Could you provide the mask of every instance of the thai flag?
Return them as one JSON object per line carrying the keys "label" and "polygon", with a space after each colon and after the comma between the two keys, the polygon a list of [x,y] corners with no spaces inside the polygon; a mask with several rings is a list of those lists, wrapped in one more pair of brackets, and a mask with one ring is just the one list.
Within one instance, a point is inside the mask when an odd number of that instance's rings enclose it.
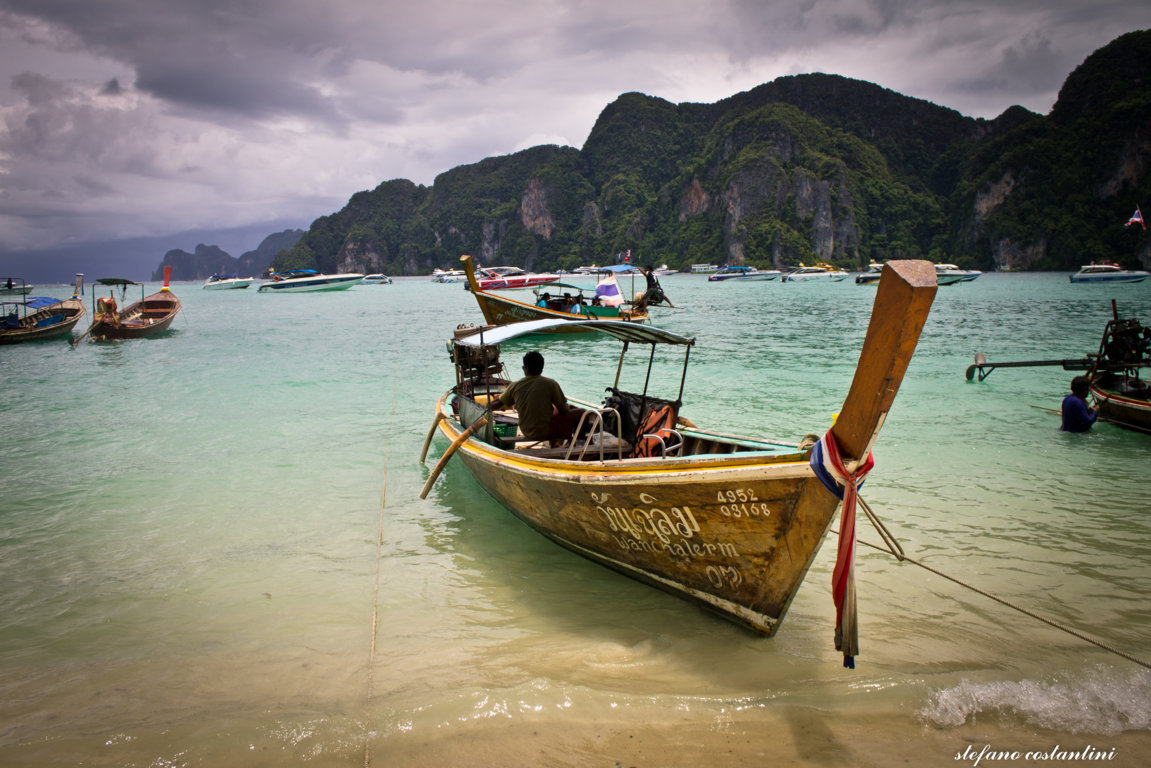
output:
{"label": "thai flag", "polygon": [[609,273],[600,279],[596,287],[596,296],[604,306],[619,307],[624,301],[614,275]]}
{"label": "thai flag", "polygon": [[1134,224],[1139,224],[1146,232],[1146,226],[1138,205],[1136,211],[1125,226],[1130,226]]}

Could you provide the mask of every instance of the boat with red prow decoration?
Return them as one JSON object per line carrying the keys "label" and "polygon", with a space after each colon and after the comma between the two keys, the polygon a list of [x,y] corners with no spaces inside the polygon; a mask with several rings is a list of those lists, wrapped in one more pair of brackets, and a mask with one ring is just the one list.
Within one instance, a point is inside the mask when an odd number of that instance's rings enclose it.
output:
{"label": "boat with red prow decoration", "polygon": [[[171,266],[165,266],[163,285],[160,291],[144,297],[144,284],[121,278],[102,278],[93,283],[93,320],[91,325],[78,341],[88,335],[96,341],[143,338],[156,335],[168,329],[181,309],[181,302],[170,289]],[[115,297],[115,289],[119,288],[120,302],[124,301],[128,286],[140,286],[141,299],[130,304],[121,309]],[[109,288],[109,296],[96,296],[100,288]]]}
{"label": "boat with red prow decoration", "polygon": [[[450,443],[426,481],[420,496],[425,498],[452,456],[456,454],[481,487],[524,523],[562,546],[632,578],[687,599],[756,632],[771,636],[778,628],[842,503],[840,556],[833,579],[841,648],[847,665],[858,649],[854,634],[854,504],[859,483],[872,466],[871,448],[890,410],[925,323],[936,291],[936,273],[930,262],[906,260],[885,266],[854,377],[840,412],[823,438],[791,445],[761,437],[726,434],[691,422],[681,412],[688,362],[695,340],[649,325],[608,320],[563,321],[544,319],[501,326],[459,327],[447,344],[455,367],[454,386],[439,399],[420,461],[437,431]],[[604,365],[602,381],[580,383],[596,392],[610,391],[602,406],[567,397],[580,423],[559,443],[522,436],[517,412],[500,409],[500,395],[511,382],[501,355],[502,343],[567,325],[623,343],[618,363]],[[621,374],[628,360],[639,365],[625,380],[643,383],[642,390],[623,391]],[[563,335],[548,341],[557,354],[575,354]],[[654,358],[682,354],[683,373]],[[797,425],[797,435],[810,430],[810,425]]]}

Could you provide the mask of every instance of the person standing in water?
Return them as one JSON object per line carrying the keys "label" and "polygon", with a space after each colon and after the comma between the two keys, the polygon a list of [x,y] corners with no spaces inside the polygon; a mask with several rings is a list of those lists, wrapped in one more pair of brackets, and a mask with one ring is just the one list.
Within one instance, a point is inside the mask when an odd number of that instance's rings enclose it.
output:
{"label": "person standing in water", "polygon": [[1086,399],[1090,390],[1090,377],[1081,375],[1073,378],[1071,382],[1071,393],[1064,398],[1062,404],[1062,419],[1061,430],[1072,432],[1085,432],[1091,429],[1098,417],[1098,408],[1094,406],[1089,406]]}

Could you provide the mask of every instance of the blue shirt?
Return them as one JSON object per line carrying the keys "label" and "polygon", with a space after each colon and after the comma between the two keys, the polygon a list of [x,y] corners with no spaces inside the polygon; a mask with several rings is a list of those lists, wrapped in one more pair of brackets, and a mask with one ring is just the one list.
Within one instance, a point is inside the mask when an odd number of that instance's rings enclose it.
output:
{"label": "blue shirt", "polygon": [[1066,396],[1062,403],[1062,421],[1061,430],[1073,432],[1084,432],[1089,430],[1096,421],[1098,416],[1097,412],[1091,411],[1084,399],[1072,393]]}

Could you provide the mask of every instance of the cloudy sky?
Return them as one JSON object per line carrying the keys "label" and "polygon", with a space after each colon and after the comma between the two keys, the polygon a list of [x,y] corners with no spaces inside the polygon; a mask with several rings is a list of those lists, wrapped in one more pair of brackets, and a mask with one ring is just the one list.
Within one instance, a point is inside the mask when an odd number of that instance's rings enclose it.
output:
{"label": "cloudy sky", "polygon": [[1125,32],[1151,27],[1151,3],[1142,0],[471,0],[0,0],[0,254],[188,230],[307,223],[342,207],[350,195],[396,177],[430,185],[438,172],[546,142],[581,147],[600,111],[621,93],[636,90],[673,101],[713,102],[780,76],[820,71],[862,79],[978,117],[992,118],[1015,103],[1046,114],[1065,78],[1088,54]]}

